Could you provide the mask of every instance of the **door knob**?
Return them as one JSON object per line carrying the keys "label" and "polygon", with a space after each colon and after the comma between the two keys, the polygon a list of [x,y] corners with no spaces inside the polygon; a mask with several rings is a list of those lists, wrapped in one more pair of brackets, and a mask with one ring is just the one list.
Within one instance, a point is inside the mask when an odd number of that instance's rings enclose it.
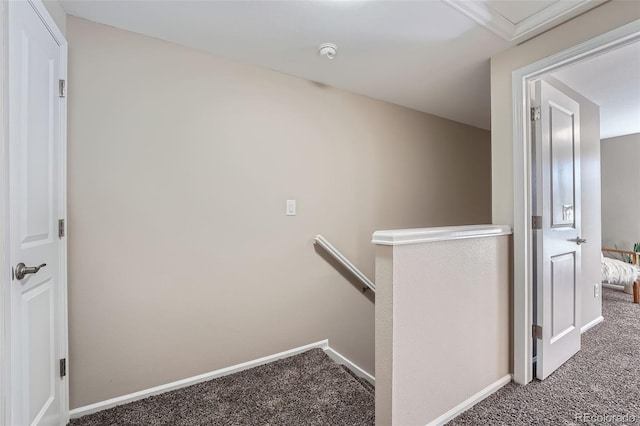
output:
{"label": "door knob", "polygon": [[587,240],[578,236],[574,241],[575,241],[577,245],[586,244],[587,242]]}
{"label": "door knob", "polygon": [[46,266],[46,264],[44,263],[38,266],[32,267],[27,267],[24,263],[20,263],[16,266],[15,271],[15,275],[16,279],[20,280],[24,278],[27,274],[34,274],[38,272],[41,268]]}

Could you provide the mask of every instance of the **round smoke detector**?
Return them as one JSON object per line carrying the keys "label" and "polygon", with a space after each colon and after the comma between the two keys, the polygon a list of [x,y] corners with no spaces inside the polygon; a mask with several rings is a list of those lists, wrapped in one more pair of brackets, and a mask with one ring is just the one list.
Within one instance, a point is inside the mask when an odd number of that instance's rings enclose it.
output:
{"label": "round smoke detector", "polygon": [[332,43],[322,43],[318,48],[318,54],[322,56],[326,56],[329,59],[333,59],[337,53],[337,45]]}

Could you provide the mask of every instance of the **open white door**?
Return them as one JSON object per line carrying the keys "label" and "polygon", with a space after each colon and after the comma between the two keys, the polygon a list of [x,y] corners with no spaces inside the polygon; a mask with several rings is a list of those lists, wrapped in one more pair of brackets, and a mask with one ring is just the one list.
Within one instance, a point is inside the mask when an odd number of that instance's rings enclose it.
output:
{"label": "open white door", "polygon": [[580,244],[587,242],[581,239],[580,172],[580,125],[579,104],[568,96],[543,81],[536,81],[535,86],[535,105],[532,111],[535,157],[535,186],[533,207],[537,221],[534,231],[534,273],[537,308],[536,314],[537,356],[536,378],[544,379],[580,350],[580,306],[581,302],[580,289],[581,253]]}
{"label": "open white door", "polygon": [[12,425],[65,425],[67,418],[67,381],[62,360],[66,358],[67,349],[66,292],[66,254],[65,243],[59,230],[59,220],[65,217],[65,101],[60,90],[66,71],[66,43],[42,4],[29,1],[8,2],[8,76],[9,206],[9,221],[3,229],[9,232],[11,272],[8,313],[9,333],[8,337],[10,373],[8,400],[8,422]]}

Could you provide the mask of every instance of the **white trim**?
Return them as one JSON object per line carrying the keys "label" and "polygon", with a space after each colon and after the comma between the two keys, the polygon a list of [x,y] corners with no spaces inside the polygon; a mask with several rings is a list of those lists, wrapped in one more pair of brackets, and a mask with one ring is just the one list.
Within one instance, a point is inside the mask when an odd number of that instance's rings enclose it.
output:
{"label": "white trim", "polygon": [[476,404],[497,391],[504,386],[511,382],[512,376],[508,374],[478,392],[453,408],[427,424],[427,426],[439,426],[445,424],[472,407]]}
{"label": "white trim", "polygon": [[306,345],[254,360],[191,377],[125,395],[70,410],[70,418],[76,418],[120,405],[146,398],[150,396],[155,395],[182,388],[199,383],[238,372],[302,353],[313,348],[320,348],[326,351],[329,347],[327,339]]}
{"label": "white trim", "polygon": [[502,38],[508,41],[512,41],[515,33],[516,25],[485,3],[481,2],[471,2],[467,0],[440,0],[457,10],[477,23],[493,32]]}
{"label": "white trim", "polygon": [[490,6],[487,2],[462,0],[440,0],[442,1],[509,42],[520,42],[539,34],[552,27],[562,23],[605,2],[607,0],[584,0],[580,2],[557,2],[549,6],[517,23],[512,22]]}
{"label": "white trim", "polygon": [[375,377],[367,372],[357,365],[336,351],[330,347],[329,347],[324,351],[329,357],[337,363],[345,365],[348,368],[355,374],[360,377],[366,380],[371,384],[375,386]]}
{"label": "white trim", "polygon": [[585,333],[587,331],[593,327],[604,321],[604,320],[603,316],[600,316],[595,319],[591,321],[585,325],[581,327],[581,334]]}
{"label": "white trim", "polygon": [[532,348],[531,339],[532,305],[531,216],[531,179],[530,175],[531,161],[529,156],[531,146],[528,115],[529,96],[528,83],[546,73],[636,41],[640,40],[640,19],[616,29],[516,70],[512,74],[513,142],[514,212],[514,364],[514,382],[524,385],[532,380]]}
{"label": "white trim", "polygon": [[502,235],[510,235],[512,232],[510,227],[505,225],[466,225],[462,226],[454,226],[425,228],[376,231],[373,235],[372,244],[396,246],[397,245],[418,244],[428,242],[499,236]]}

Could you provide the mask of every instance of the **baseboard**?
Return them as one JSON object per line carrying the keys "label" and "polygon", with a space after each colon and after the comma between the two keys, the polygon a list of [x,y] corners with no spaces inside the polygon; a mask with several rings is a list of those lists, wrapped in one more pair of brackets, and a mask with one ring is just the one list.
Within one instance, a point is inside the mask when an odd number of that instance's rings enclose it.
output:
{"label": "baseboard", "polygon": [[584,333],[590,329],[604,320],[605,319],[601,316],[598,317],[585,325],[581,327],[581,334]]}
{"label": "baseboard", "polygon": [[329,349],[328,340],[320,341],[254,360],[210,372],[177,381],[147,389],[103,401],[73,409],[69,413],[71,418],[76,418],[127,403],[146,398],[150,396],[193,385],[202,382],[231,374],[298,354],[314,348],[320,348],[326,351]]}
{"label": "baseboard", "polygon": [[481,401],[512,381],[512,376],[509,374],[496,381],[453,408],[437,418],[430,422],[427,426],[439,426],[443,425]]}
{"label": "baseboard", "polygon": [[336,351],[329,347],[324,351],[332,360],[339,364],[343,364],[359,377],[360,377],[366,380],[370,383],[375,386],[375,378],[370,374],[342,355]]}

